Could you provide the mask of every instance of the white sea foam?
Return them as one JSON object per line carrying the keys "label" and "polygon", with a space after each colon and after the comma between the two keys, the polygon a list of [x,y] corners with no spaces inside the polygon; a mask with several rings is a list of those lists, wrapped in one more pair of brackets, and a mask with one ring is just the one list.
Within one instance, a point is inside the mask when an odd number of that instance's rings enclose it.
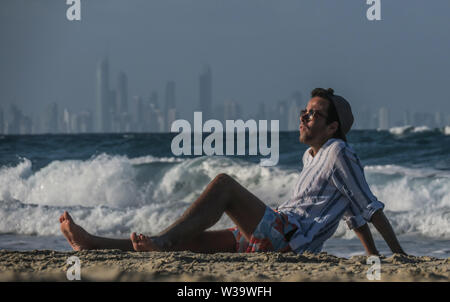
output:
{"label": "white sea foam", "polygon": [[419,126],[415,127],[410,125],[405,125],[407,126],[393,127],[388,130],[391,134],[398,135],[403,135],[411,133],[421,133],[433,131],[433,129],[432,129],[427,126]]}
{"label": "white sea foam", "polygon": [[156,157],[150,155],[146,156],[129,159],[132,164],[136,165],[141,164],[145,164],[157,162],[167,162],[171,163],[176,162],[181,162],[185,159],[180,158],[170,157]]}
{"label": "white sea foam", "polygon": [[445,126],[443,129],[443,133],[446,135],[450,135],[450,126]]}
{"label": "white sea foam", "polygon": [[[202,157],[186,160],[169,160],[165,158],[145,157],[130,159],[124,156],[111,156],[103,154],[85,161],[76,160],[55,161],[33,173],[31,160],[25,159],[15,167],[5,167],[0,170],[0,233],[35,234],[44,235],[59,234],[57,219],[63,210],[69,210],[86,229],[104,234],[124,234],[134,230],[145,232],[156,232],[167,226],[186,209],[189,204],[198,197],[209,182],[219,173],[229,173],[253,193],[270,205],[275,206],[282,200],[287,199],[296,179],[295,171],[286,172],[275,167],[262,167],[239,160],[222,157]],[[170,164],[165,173],[159,176],[155,176],[159,170],[148,167],[142,172],[137,167],[143,163],[162,163]],[[223,218],[216,228],[232,226],[230,220]],[[274,195],[273,186],[278,188]]]}
{"label": "white sea foam", "polygon": [[[391,218],[396,231],[402,234],[407,234],[416,233],[431,237],[450,238],[450,171],[441,171],[430,168],[407,168],[395,165],[387,165],[385,166],[369,166],[365,167],[367,179],[372,191],[377,198],[386,204],[386,210]],[[395,176],[385,180],[383,176]]]}
{"label": "white sea foam", "polygon": [[414,133],[419,133],[432,131],[432,129],[427,126],[421,126],[417,127],[414,127],[413,132]]}
{"label": "white sea foam", "polygon": [[[297,180],[298,171],[276,167],[264,167],[234,158],[218,157],[202,157],[180,160],[148,156],[130,159],[125,156],[111,156],[103,154],[87,160],[55,161],[37,171],[33,171],[31,160],[23,159],[17,166],[0,168],[0,233],[59,235],[58,218],[64,210],[70,211],[75,219],[89,231],[100,235],[127,236],[132,231],[151,233],[159,232],[175,220],[201,193],[210,181],[219,173],[226,173],[234,177],[246,188],[270,206],[275,207],[288,198]],[[373,192],[386,206],[386,212],[398,234],[417,234],[439,238],[450,238],[450,177],[448,172],[431,169],[408,168],[394,165],[370,166],[365,168],[367,179]],[[354,237],[354,233],[341,224],[335,236],[345,238]],[[223,218],[214,229],[233,226],[229,218]]]}
{"label": "white sea foam", "polygon": [[406,177],[421,178],[437,177],[446,178],[450,178],[450,171],[438,170],[431,168],[411,168],[395,165],[375,165],[369,166],[364,167],[364,171],[371,173],[375,173],[387,175],[401,175]]}
{"label": "white sea foam", "polygon": [[412,126],[406,125],[408,126],[396,127],[390,128],[389,131],[391,134],[400,135],[410,132],[410,131],[415,128]]}

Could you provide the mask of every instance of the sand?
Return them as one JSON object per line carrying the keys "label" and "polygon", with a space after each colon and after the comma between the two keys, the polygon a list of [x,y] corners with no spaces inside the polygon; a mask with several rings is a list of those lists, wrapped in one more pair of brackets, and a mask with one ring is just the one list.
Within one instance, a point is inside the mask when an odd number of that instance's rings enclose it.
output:
{"label": "sand", "polygon": [[[24,252],[0,250],[0,281],[67,281],[66,273],[70,266],[66,260],[71,256],[77,256],[81,262],[81,281],[289,281],[368,281],[367,272],[372,265],[367,264],[367,256],[354,256],[349,259],[336,257],[325,253],[299,255],[292,253],[266,253],[244,254],[221,253],[217,254],[200,254],[188,252],[143,253],[131,252],[122,252],[118,250],[104,250],[73,252],[59,252],[47,250],[37,250]],[[389,257],[380,257],[381,263],[381,281],[449,281],[450,269],[449,258],[445,259],[426,257],[404,256],[396,254]]]}

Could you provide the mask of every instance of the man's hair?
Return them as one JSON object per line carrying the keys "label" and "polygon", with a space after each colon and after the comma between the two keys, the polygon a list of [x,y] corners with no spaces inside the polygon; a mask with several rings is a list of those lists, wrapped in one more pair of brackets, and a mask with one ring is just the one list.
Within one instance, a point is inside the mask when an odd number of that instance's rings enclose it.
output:
{"label": "man's hair", "polygon": [[331,88],[326,89],[322,88],[316,88],[311,91],[311,97],[320,97],[320,98],[328,100],[328,107],[326,123],[328,125],[335,121],[338,122],[338,129],[337,129],[332,137],[335,138],[341,139],[345,141],[346,141],[345,137],[342,133],[341,129],[341,125],[338,116],[337,111],[334,104],[332,100],[332,96],[334,95],[334,90]]}

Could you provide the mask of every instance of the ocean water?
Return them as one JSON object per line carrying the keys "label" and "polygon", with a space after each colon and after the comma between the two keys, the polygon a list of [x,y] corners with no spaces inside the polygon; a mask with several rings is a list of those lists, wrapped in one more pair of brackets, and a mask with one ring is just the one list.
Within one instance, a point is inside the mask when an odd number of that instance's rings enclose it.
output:
{"label": "ocean water", "polygon": [[[150,234],[157,233],[169,225],[195,200],[210,181],[219,173],[226,173],[234,177],[243,185],[267,204],[274,207],[288,199],[302,168],[301,157],[307,146],[298,142],[298,132],[280,132],[280,158],[278,166],[264,167],[259,165],[260,156],[173,156],[170,147],[174,134],[112,134],[0,136],[0,249],[19,250],[47,249],[71,250],[60,233],[58,218],[64,210],[69,211],[75,220],[88,231],[98,235],[126,239],[132,231]],[[398,127],[387,131],[367,130],[354,130],[348,135],[349,142],[361,158],[367,180],[373,192],[386,206],[385,211],[407,253],[415,255],[427,255],[441,258],[450,257],[450,133],[449,129],[430,129],[426,127]],[[345,257],[364,254],[364,249],[352,231],[342,222],[334,236],[325,245],[323,251]],[[377,246],[382,253],[389,255],[390,251],[376,230],[372,228]],[[234,226],[225,215],[213,229],[219,229]]]}

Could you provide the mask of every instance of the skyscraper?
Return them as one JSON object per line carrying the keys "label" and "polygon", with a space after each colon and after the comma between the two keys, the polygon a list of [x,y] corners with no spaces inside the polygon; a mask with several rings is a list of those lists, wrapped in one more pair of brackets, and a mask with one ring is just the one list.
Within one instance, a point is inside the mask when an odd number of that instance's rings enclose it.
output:
{"label": "skyscraper", "polygon": [[131,106],[132,110],[133,124],[132,131],[139,132],[143,132],[145,128],[144,121],[144,103],[141,97],[142,96],[135,96],[132,98],[132,102]]}
{"label": "skyscraper", "polygon": [[53,102],[47,106],[44,115],[44,121],[43,119],[44,125],[44,133],[58,133],[59,129],[58,128],[58,108],[57,104]]}
{"label": "skyscraper", "polygon": [[21,117],[20,125],[20,129],[19,133],[22,134],[31,134],[32,130],[32,120],[30,117],[23,115]]}
{"label": "skyscraper", "polygon": [[258,106],[258,111],[256,116],[256,120],[265,120],[267,119],[266,114],[265,104],[264,102],[260,102]]}
{"label": "skyscraper", "polygon": [[116,107],[117,99],[117,94],[116,90],[110,90],[109,93],[108,103],[107,107],[107,111],[109,123],[107,126],[107,132],[119,132],[119,118],[117,112],[117,105]]}
{"label": "skyscraper", "polygon": [[120,72],[118,76],[117,87],[117,111],[121,113],[127,113],[128,111],[128,80],[126,75],[124,72]]}
{"label": "skyscraper", "polygon": [[151,132],[159,132],[164,131],[164,124],[165,120],[164,113],[160,107],[158,98],[159,100],[158,92],[156,91],[152,91],[149,98],[149,106],[148,127],[148,131]]}
{"label": "skyscraper", "polygon": [[3,134],[4,132],[4,116],[2,108],[0,106],[0,134]]}
{"label": "skyscraper", "polygon": [[287,121],[287,130],[290,131],[298,130],[299,129],[300,119],[300,111],[303,109],[299,100],[295,99],[291,99],[289,102],[287,116],[288,120]]}
{"label": "skyscraper", "polygon": [[411,125],[412,123],[411,124],[411,119],[410,115],[409,110],[405,110],[403,113],[403,126]]}
{"label": "skyscraper", "polygon": [[109,69],[108,60],[105,58],[100,61],[100,62],[97,68],[96,79],[96,92],[95,115],[95,132],[108,132],[110,123],[109,114],[109,100],[110,96],[109,83]]}
{"label": "skyscraper", "polygon": [[279,120],[279,129],[280,131],[284,131],[288,130],[288,102],[285,100],[281,100],[276,103],[275,112],[275,119]]}
{"label": "skyscraper", "polygon": [[116,114],[115,119],[116,131],[120,132],[124,132],[129,131],[130,127],[129,125],[130,121],[128,105],[128,80],[126,75],[124,72],[120,72],[118,76],[117,82],[116,107]]}
{"label": "skyscraper", "polygon": [[19,134],[20,130],[20,121],[22,113],[21,112],[14,104],[11,104],[8,111],[7,112],[5,122],[5,127],[4,132],[7,134]]}
{"label": "skyscraper", "polygon": [[71,119],[72,115],[66,107],[63,111],[63,118],[61,130],[64,133],[74,133],[74,132],[71,126]]}
{"label": "skyscraper", "polygon": [[164,131],[170,132],[170,129],[173,121],[175,121],[177,117],[176,106],[175,86],[175,82],[173,81],[168,81],[166,85],[165,95],[164,114],[165,126],[163,130]]}
{"label": "skyscraper", "polygon": [[200,111],[202,112],[204,121],[212,118],[212,80],[211,69],[207,64],[202,72],[199,77],[199,91]]}
{"label": "skyscraper", "polygon": [[354,129],[371,129],[372,127],[371,121],[372,119],[371,112],[369,106],[365,105],[362,105],[360,111],[356,111],[354,115],[355,117],[355,124]]}
{"label": "skyscraper", "polygon": [[89,111],[84,111],[80,113],[80,120],[79,131],[82,133],[89,133],[93,132],[93,126],[92,113]]}
{"label": "skyscraper", "polygon": [[235,101],[230,99],[231,100],[226,100],[224,103],[224,120],[234,120],[243,119],[242,109],[240,105]]}
{"label": "skyscraper", "polygon": [[385,107],[381,107],[379,110],[379,129],[381,130],[385,130],[389,129],[389,112],[387,108]]}
{"label": "skyscraper", "polygon": [[434,121],[434,127],[443,127],[444,125],[444,120],[445,120],[443,112],[435,112]]}

